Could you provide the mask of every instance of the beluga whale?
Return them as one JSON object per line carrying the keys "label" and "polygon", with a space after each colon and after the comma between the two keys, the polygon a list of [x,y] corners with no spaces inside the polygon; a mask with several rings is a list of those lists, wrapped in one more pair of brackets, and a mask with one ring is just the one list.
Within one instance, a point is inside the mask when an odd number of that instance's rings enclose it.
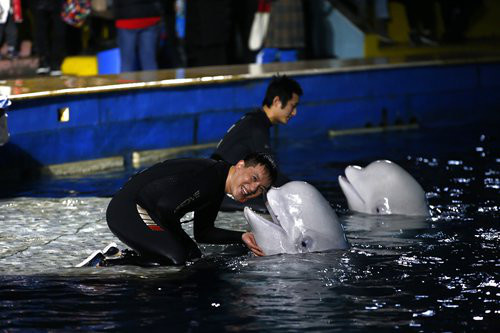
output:
{"label": "beluga whale", "polygon": [[272,187],[266,194],[267,201],[266,206],[271,217],[270,221],[248,207],[244,208],[244,215],[251,228],[257,243],[266,255],[285,253],[293,254],[298,253],[318,252],[335,249],[347,249],[349,244],[345,236],[343,228],[329,203],[314,186],[302,181],[291,181],[280,187]]}
{"label": "beluga whale", "polygon": [[388,160],[378,160],[371,163],[364,168],[353,165],[348,166],[345,170],[345,176],[340,175],[338,179],[341,188],[347,200],[349,209],[353,211],[368,214],[393,215],[422,216],[430,216],[429,210],[426,199],[425,192],[419,184],[410,174],[397,164]]}

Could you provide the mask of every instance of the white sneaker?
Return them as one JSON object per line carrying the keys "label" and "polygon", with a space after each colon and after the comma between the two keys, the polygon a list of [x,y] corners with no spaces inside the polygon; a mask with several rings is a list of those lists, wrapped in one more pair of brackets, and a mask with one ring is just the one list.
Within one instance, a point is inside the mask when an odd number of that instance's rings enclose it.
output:
{"label": "white sneaker", "polygon": [[60,70],[51,70],[50,72],[50,76],[60,76],[62,75],[62,71]]}
{"label": "white sneaker", "polygon": [[101,250],[96,250],[88,257],[83,261],[75,266],[76,267],[98,267],[101,262],[105,259],[105,257]]}
{"label": "white sneaker", "polygon": [[116,257],[121,255],[121,251],[120,250],[115,242],[113,242],[108,245],[101,251],[103,255],[107,258],[112,257]]}
{"label": "white sneaker", "polygon": [[40,75],[47,74],[50,72],[50,67],[40,66],[42,67],[38,67],[36,71],[36,74]]}

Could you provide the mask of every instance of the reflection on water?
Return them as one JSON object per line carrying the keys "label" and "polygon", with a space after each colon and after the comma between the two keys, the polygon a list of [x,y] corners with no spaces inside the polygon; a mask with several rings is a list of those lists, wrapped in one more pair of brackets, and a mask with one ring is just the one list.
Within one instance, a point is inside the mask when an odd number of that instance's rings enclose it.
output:
{"label": "reflection on water", "polygon": [[[0,326],[7,330],[43,329],[137,331],[145,328],[178,331],[345,331],[493,331],[500,319],[499,300],[498,251],[500,240],[498,198],[499,170],[498,144],[491,139],[474,136],[470,142],[457,136],[450,136],[465,141],[462,145],[445,144],[440,132],[422,133],[399,133],[361,140],[344,138],[342,142],[322,141],[287,145],[279,149],[283,167],[294,179],[301,178],[313,183],[324,193],[338,213],[352,247],[346,251],[291,255],[280,255],[257,258],[237,246],[202,245],[203,258],[183,268],[149,268],[122,267],[76,269],[71,267],[93,250],[116,240],[107,229],[103,216],[109,198],[92,197],[30,198],[7,199],[0,201]],[[349,212],[336,179],[347,163],[364,164],[378,158],[393,159],[416,177],[426,191],[431,209],[431,217],[426,219],[397,216],[371,216]],[[235,229],[247,228],[242,213],[220,213],[217,222],[218,226]],[[365,157],[357,150],[363,141],[366,149]],[[95,192],[101,191],[103,183],[96,179]],[[304,161],[305,166],[297,167],[297,161]],[[119,184],[107,178],[102,182]],[[192,232],[190,224],[185,224],[186,230]],[[335,154],[317,154],[318,150]],[[94,186],[87,180],[86,189]],[[426,145],[421,142],[431,142],[437,145]]]}

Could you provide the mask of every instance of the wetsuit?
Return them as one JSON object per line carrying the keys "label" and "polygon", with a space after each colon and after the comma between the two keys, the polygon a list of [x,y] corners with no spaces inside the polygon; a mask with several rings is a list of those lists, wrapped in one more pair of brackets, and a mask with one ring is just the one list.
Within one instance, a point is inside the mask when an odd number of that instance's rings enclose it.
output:
{"label": "wetsuit", "polygon": [[272,124],[263,110],[257,110],[246,114],[228,130],[225,136],[219,143],[215,151],[211,157],[217,160],[223,160],[231,164],[235,164],[240,160],[250,153],[255,152],[263,152],[272,154],[270,146],[270,128]]}
{"label": "wetsuit", "polygon": [[[245,114],[240,120],[230,127],[223,139],[219,142],[217,147],[211,158],[217,160],[223,160],[231,164],[235,164],[251,152],[263,152],[273,154],[270,145],[270,129],[273,125],[263,110],[256,110]],[[264,203],[261,198],[256,198],[248,201],[242,204],[226,197],[222,205],[221,210],[229,211],[242,209],[246,206],[250,206],[254,209],[261,211],[266,211]],[[278,172],[278,178],[274,185],[280,186],[288,182],[289,178]]]}
{"label": "wetsuit", "polygon": [[206,159],[176,159],[162,162],[155,165],[132,177],[119,191],[112,199],[107,209],[106,216],[109,228],[118,238],[145,258],[167,264],[184,264],[186,260],[200,257],[201,253],[195,242],[191,239],[181,227],[180,220],[186,213],[194,211],[193,231],[196,242],[225,244],[230,243],[242,243],[242,232],[226,230],[214,227],[214,223],[225,192],[225,184],[230,166],[225,162]]}

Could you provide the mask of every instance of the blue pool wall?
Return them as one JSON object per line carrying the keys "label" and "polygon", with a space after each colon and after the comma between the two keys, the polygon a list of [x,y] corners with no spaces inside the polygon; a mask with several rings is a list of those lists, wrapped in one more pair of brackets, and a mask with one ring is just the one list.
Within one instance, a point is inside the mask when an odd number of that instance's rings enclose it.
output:
{"label": "blue pool wall", "polygon": [[[11,136],[8,144],[0,148],[0,167],[11,167],[23,159],[41,166],[123,155],[136,151],[174,147],[218,141],[230,126],[245,113],[260,106],[270,78],[256,78],[215,83],[147,89],[134,89],[122,91],[80,94],[17,100],[9,112],[8,123]],[[399,119],[406,122],[415,117],[421,126],[467,126],[474,123],[498,121],[500,112],[500,63],[471,64],[405,67],[322,73],[303,73],[292,75],[302,86],[304,94],[301,98],[297,116],[286,126],[279,126],[276,135],[298,139],[315,135],[326,135],[328,131],[363,127],[369,123],[377,126],[381,121],[381,113],[385,110],[389,124]],[[58,109],[70,107],[70,121],[58,122]]]}

